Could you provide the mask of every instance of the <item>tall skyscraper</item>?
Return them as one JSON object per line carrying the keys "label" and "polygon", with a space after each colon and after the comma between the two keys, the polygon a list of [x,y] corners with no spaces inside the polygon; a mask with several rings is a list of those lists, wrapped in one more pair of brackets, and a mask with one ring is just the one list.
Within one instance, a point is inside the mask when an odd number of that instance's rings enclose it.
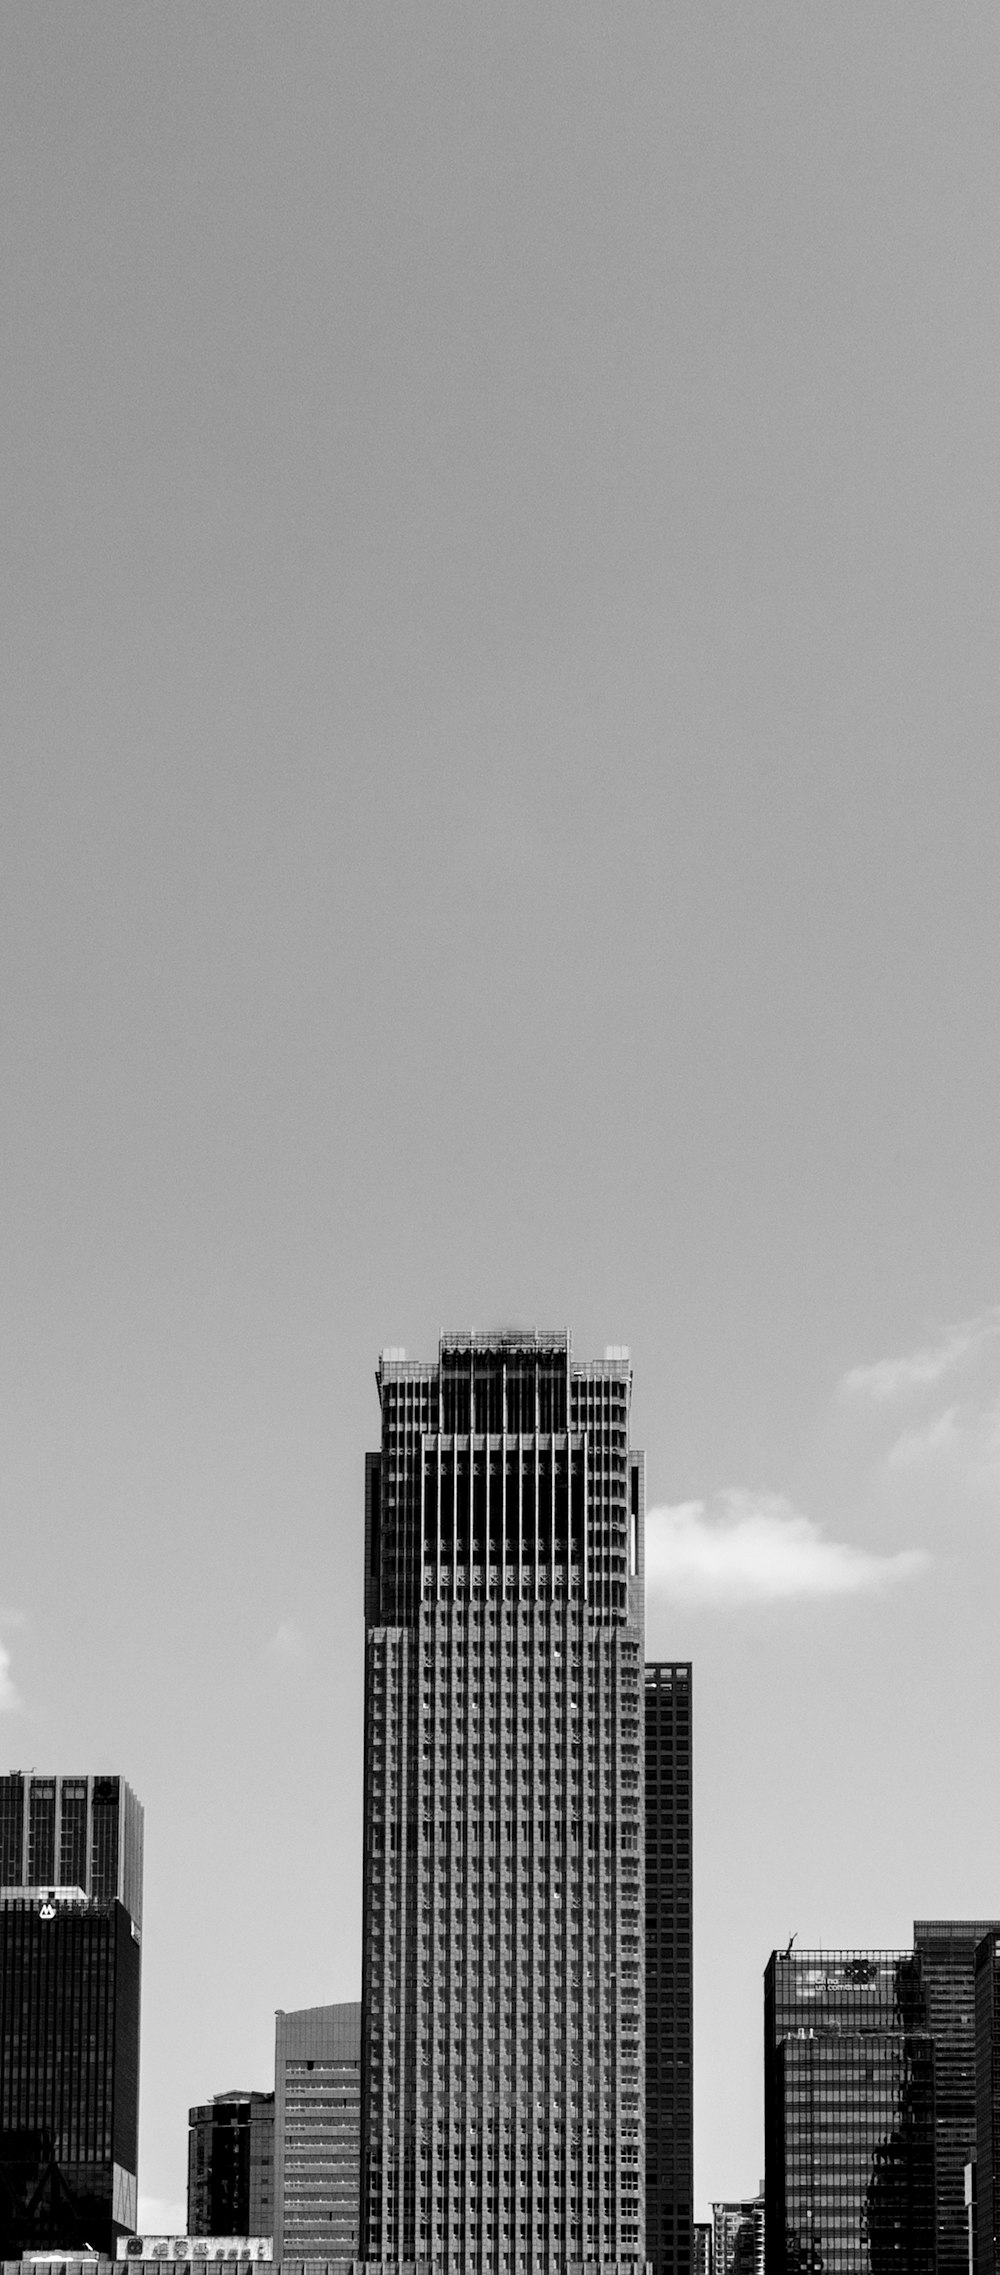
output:
{"label": "tall skyscraper", "polygon": [[1000,1928],[1000,1921],[915,1921],[914,1945],[927,2008],[927,2021],[934,2043],[935,2091],[935,2138],[937,2275],[966,2275],[968,2241],[964,2170],[976,2141],[975,1975],[977,1947],[989,1932]]}
{"label": "tall skyscraper", "polygon": [[358,2257],[360,2186],[360,2098],[361,2006],[356,2002],[284,2012],[276,2015],[274,2260],[350,2260]]}
{"label": "tall skyscraper", "polygon": [[382,1448],[368,1457],[366,1527],[365,1917],[362,2078],[362,2256],[527,2271],[574,2261],[642,2263],[645,2255],[643,2096],[643,1459],[629,1447],[630,1360],[617,1348],[596,1364],[574,1364],[567,1333],[446,1334],[433,1364],[385,1350],[378,1369]]}
{"label": "tall skyscraper", "polygon": [[134,2229],[136,2222],[142,1854],[142,1810],[130,1788],[118,1777],[26,1777],[16,1773],[0,1778],[0,2258],[17,2258],[25,2249],[93,2247],[114,2256],[115,2238]]}
{"label": "tall skyscraper", "polygon": [[930,2275],[935,2275],[933,2054],[918,1967],[910,1951],[788,1951],[772,1954],[765,1975],[765,2262],[768,2275]]}
{"label": "tall skyscraper", "polygon": [[646,2254],[655,2275],[692,2275],[693,2204],[692,1670],[690,1664],[648,1664],[645,1669],[645,1902]]}
{"label": "tall skyscraper", "polygon": [[189,2110],[187,2209],[187,2231],[190,2236],[271,2236],[273,2232],[274,2093],[231,2091]]}
{"label": "tall skyscraper", "polygon": [[976,2083],[976,2140],[973,2170],[975,2176],[974,2275],[996,2275],[1000,2265],[1000,1933],[993,1929],[981,1941],[976,1950],[975,1991]]}

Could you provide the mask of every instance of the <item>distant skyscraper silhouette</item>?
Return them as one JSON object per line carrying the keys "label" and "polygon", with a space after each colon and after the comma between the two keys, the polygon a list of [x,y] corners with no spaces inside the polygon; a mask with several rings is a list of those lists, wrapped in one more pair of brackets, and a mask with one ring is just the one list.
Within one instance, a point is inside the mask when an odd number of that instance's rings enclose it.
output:
{"label": "distant skyscraper silhouette", "polygon": [[645,1673],[646,2210],[646,2253],[655,2275],[691,2275],[693,2248],[692,1670],[690,1664],[646,1664]]}
{"label": "distant skyscraper silhouette", "polygon": [[643,1462],[629,1445],[630,1361],[619,1348],[597,1364],[575,1365],[566,1332],[444,1335],[436,1363],[414,1363],[387,1349],[380,1360],[381,1451],[368,1457],[366,1544],[366,1668],[362,2251],[365,2258],[528,2270],[565,2261],[642,2263],[645,2257],[643,2096]]}
{"label": "distant skyscraper silhouette", "polygon": [[129,1787],[118,1777],[28,1777],[15,1773],[0,1778],[0,2258],[18,2258],[25,2249],[94,2247],[114,2257],[115,2239],[136,2225],[142,1855],[142,1809]]}

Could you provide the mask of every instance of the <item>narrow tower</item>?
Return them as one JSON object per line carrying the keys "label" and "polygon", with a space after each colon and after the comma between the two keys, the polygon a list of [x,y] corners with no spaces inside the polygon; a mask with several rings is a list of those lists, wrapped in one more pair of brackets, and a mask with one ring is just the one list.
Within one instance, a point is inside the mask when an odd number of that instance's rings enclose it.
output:
{"label": "narrow tower", "polygon": [[362,2059],[362,2257],[548,2271],[568,2261],[642,2263],[645,2258],[643,2092],[643,1464],[629,1446],[629,1354],[611,1349],[601,1364],[574,1365],[567,1333],[444,1335],[436,1365],[385,1350],[380,1363],[381,1451],[368,1457],[366,1528],[365,1927]]}

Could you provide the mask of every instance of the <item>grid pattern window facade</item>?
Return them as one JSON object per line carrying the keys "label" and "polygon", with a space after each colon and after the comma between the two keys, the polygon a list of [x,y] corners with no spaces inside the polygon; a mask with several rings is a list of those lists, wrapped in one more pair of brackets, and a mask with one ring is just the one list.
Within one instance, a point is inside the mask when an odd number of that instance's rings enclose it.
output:
{"label": "grid pattern window facade", "polygon": [[767,2275],[801,2275],[821,2268],[825,2275],[880,2275],[891,2268],[903,2275],[934,2275],[934,2069],[922,1986],[912,1953],[868,1951],[803,1951],[772,1955],[765,1978],[765,2244]]}
{"label": "grid pattern window facade", "polygon": [[77,1888],[100,1905],[120,1901],[140,1929],[142,1916],[143,1810],[130,1786],[119,1776],[29,1776],[16,1772],[0,1776],[0,1894],[40,1888]]}
{"label": "grid pattern window facade", "polygon": [[0,1904],[0,2257],[14,2259],[25,2249],[90,2243],[114,2256],[115,2235],[134,2225],[137,2160],[140,1964],[137,1931],[121,1904],[99,1906],[83,1901],[58,1906],[9,1897]]}
{"label": "grid pattern window facade", "polygon": [[937,2275],[967,2275],[968,2235],[965,2201],[965,2167],[973,2151],[976,2137],[975,2020],[975,1971],[977,1946],[990,1931],[1000,1929],[1000,1920],[968,1921],[939,1920],[914,1922],[914,1945],[926,2000],[928,2023],[935,2045],[935,2144]]}
{"label": "grid pattern window facade", "polygon": [[975,1976],[976,2101],[975,2202],[975,2275],[995,2275],[1000,2262],[1000,1934],[993,1930],[977,1946]]}
{"label": "grid pattern window facade", "polygon": [[353,2260],[359,2256],[361,2007],[355,2003],[278,2014],[276,2035],[275,2152],[275,2257],[287,2260]]}
{"label": "grid pattern window facade", "polygon": [[655,2275],[692,2275],[693,2203],[692,1670],[685,1664],[647,1664],[645,1681],[646,2251]]}
{"label": "grid pattern window facade", "polygon": [[379,1370],[383,1442],[367,1469],[365,1859],[362,2109],[362,2250],[364,2258],[531,2269],[582,2260],[635,2264],[645,2258],[642,1636],[642,1460],[630,1450],[628,1355],[577,1368],[565,1335],[443,1337],[436,1367],[385,1353]]}

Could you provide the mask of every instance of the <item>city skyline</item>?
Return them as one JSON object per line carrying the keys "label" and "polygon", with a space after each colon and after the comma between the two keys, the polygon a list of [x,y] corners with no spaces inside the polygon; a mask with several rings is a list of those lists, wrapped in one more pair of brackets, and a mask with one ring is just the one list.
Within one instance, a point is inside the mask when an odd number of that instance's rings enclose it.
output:
{"label": "city skyline", "polygon": [[996,633],[995,9],[719,10],[678,6],[329,9],[324,0],[108,11],[10,0],[0,150],[10,354],[3,361],[2,1000],[0,1737],[4,1764],[123,1772],[147,1808],[141,2177],[148,2231],[183,2225],[186,2111],[234,2083],[268,2085],[274,2013],[359,1998],[363,1728],[361,1481],[374,1354],[388,1342],[433,1351],[443,1322],[571,1321],[581,1355],[628,1343],[637,1369],[632,1432],[647,1454],[647,1656],[696,1670],[696,2212],[754,2191],[761,2168],[760,1983],[772,1947],[903,1947],[914,1920],[994,1917],[1000,1861],[969,1734],[991,1727],[1000,1560],[1000,1275],[996,1215]]}

